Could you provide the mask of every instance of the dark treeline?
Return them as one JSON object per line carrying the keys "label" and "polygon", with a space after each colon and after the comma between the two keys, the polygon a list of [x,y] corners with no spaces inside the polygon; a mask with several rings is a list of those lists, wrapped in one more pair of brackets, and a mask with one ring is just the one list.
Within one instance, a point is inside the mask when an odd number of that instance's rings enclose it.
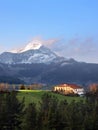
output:
{"label": "dark treeline", "polygon": [[20,102],[17,98],[17,93],[15,92],[10,92],[5,93],[0,93],[0,130],[98,130],[98,92],[90,93],[88,93],[87,92],[85,101],[80,100],[82,101],[77,102],[73,100],[70,104],[66,100],[62,101],[58,101],[58,100],[56,97],[49,94],[45,94],[42,96],[42,100],[36,108],[36,103],[32,103],[27,106],[28,107],[24,106],[24,99]]}

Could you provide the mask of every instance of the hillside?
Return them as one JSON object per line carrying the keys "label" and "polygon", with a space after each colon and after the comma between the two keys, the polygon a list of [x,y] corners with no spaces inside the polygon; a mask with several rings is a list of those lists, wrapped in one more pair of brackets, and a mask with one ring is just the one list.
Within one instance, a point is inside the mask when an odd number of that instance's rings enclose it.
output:
{"label": "hillside", "polygon": [[66,101],[70,102],[74,100],[78,101],[83,100],[85,99],[82,97],[73,97],[65,96],[58,94],[54,93],[50,91],[35,90],[22,90],[18,92],[18,99],[21,100],[22,100],[24,96],[25,100],[25,104],[26,106],[30,103],[35,102],[33,103],[37,103],[37,106],[41,100],[42,95],[46,93],[50,94],[51,95],[55,96],[60,100],[58,101],[64,100],[68,100]]}
{"label": "hillside", "polygon": [[81,85],[92,83],[98,82],[98,64],[83,63],[75,62],[77,63],[64,64],[60,63],[52,64],[33,64],[11,64],[13,65],[5,64],[0,64],[0,82],[5,82],[15,84],[26,83],[24,84],[40,83],[44,83],[49,85],[65,83],[70,83],[83,84]]}

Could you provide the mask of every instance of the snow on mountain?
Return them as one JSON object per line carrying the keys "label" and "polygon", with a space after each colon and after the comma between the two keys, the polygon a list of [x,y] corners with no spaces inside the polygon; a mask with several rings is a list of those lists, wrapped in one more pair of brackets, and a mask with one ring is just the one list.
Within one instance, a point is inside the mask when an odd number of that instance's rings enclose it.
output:
{"label": "snow on mountain", "polygon": [[20,53],[30,50],[35,50],[39,49],[42,45],[42,41],[40,40],[34,40],[29,43],[23,48],[9,51],[9,52],[14,53]]}
{"label": "snow on mountain", "polygon": [[48,64],[54,62],[58,62],[62,60],[62,58],[56,55],[56,54],[46,47],[42,45],[42,41],[38,40],[34,40],[28,44],[23,48],[16,50],[11,51],[9,52],[5,52],[0,55],[0,62],[3,63],[10,64],[14,64],[29,63],[43,63]]}
{"label": "snow on mountain", "polygon": [[75,61],[71,60],[70,62],[70,59],[66,59],[63,57],[58,56],[58,55],[53,52],[48,48],[43,45],[43,43],[45,44],[43,40],[34,39],[34,40],[28,43],[25,47],[18,49],[7,52],[2,52],[4,53],[0,54],[0,63],[11,64],[21,64],[26,63],[24,64],[30,63],[28,64],[35,63],[43,63],[47,64],[54,63],[62,63],[66,64],[68,63],[72,63]]}
{"label": "snow on mountain", "polygon": [[21,52],[25,52],[25,51],[33,49],[34,50],[38,49],[42,46],[41,41],[39,41],[35,40],[31,42],[22,50],[21,51]]}

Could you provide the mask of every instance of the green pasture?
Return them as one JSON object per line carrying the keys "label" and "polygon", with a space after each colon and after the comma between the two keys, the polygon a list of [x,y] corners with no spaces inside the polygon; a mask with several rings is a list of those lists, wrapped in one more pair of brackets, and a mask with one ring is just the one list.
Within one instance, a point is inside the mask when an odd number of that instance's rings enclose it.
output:
{"label": "green pasture", "polygon": [[42,95],[45,93],[47,93],[55,96],[60,100],[58,101],[65,100],[65,99],[69,102],[71,102],[72,100],[81,101],[79,100],[84,100],[84,98],[82,97],[73,97],[65,96],[51,92],[52,91],[38,90],[21,90],[17,93],[19,94],[17,95],[19,100],[21,101],[23,98],[24,96],[25,100],[25,104],[27,107],[28,104],[33,102],[37,104],[38,106],[38,104],[41,100]]}

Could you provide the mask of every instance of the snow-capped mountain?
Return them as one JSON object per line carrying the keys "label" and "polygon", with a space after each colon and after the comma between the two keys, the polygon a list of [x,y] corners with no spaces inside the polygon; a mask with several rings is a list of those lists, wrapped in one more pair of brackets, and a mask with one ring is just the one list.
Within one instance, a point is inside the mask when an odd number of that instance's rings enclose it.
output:
{"label": "snow-capped mountain", "polygon": [[33,41],[29,43],[24,47],[20,49],[14,50],[9,52],[5,52],[0,55],[0,82],[12,83],[17,84],[23,83],[29,84],[36,83],[55,84],[60,84],[66,82],[82,84],[92,82],[98,82],[98,64],[91,64],[80,62],[78,62],[73,59],[65,59],[64,57],[60,57],[53,52],[51,50],[44,46],[42,41],[38,40],[33,40]]}
{"label": "snow-capped mountain", "polygon": [[24,47],[20,49],[12,50],[8,52],[16,53],[20,53],[30,50],[35,50],[39,49],[42,45],[42,41],[40,40],[34,40],[29,43]]}
{"label": "snow-capped mountain", "polygon": [[13,64],[28,63],[43,63],[48,64],[54,62],[58,62],[63,60],[65,59],[56,55],[56,54],[46,47],[41,44],[43,43],[39,40],[34,40],[28,44],[24,47],[20,49],[16,50],[14,50],[7,52],[3,52],[0,56],[0,63]]}

